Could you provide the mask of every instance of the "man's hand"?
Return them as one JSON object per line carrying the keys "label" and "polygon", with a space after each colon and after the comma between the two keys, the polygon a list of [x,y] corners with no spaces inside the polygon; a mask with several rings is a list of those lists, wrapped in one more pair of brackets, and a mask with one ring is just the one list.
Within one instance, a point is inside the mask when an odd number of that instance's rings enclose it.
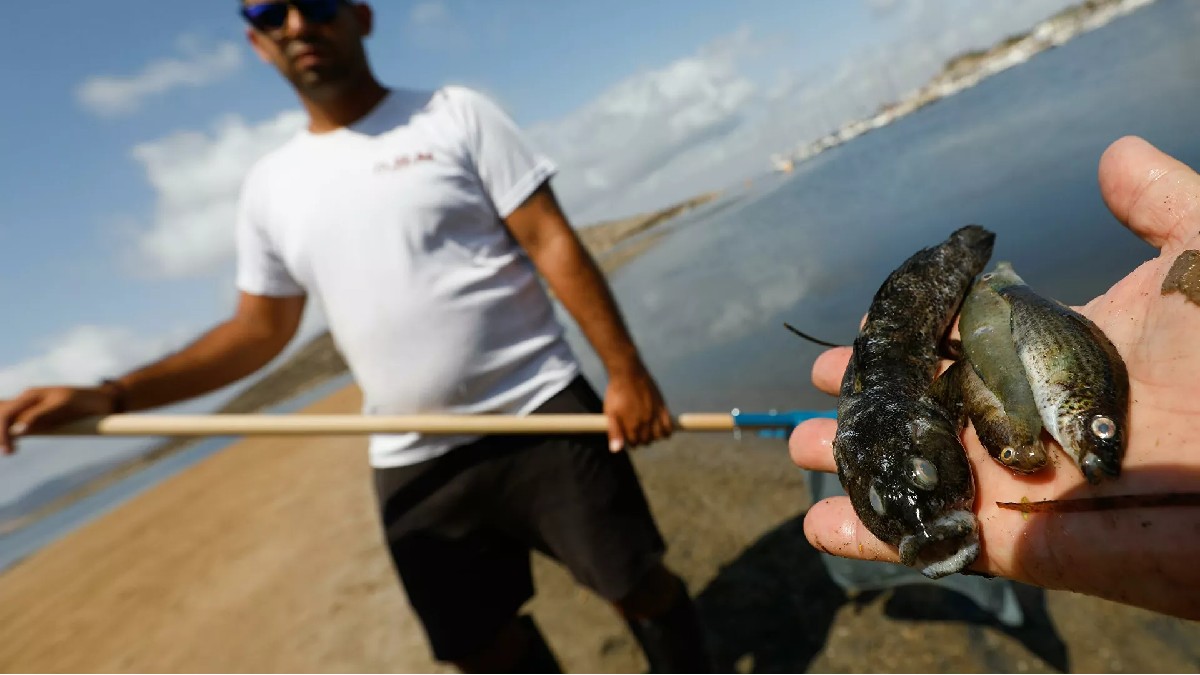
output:
{"label": "man's hand", "polygon": [[655,382],[644,368],[637,368],[630,374],[619,374],[610,378],[604,401],[605,413],[608,419],[610,451],[618,452],[625,448],[643,445],[669,437],[674,430],[669,411]]}
{"label": "man's hand", "polygon": [[[970,428],[963,437],[976,480],[977,510],[983,549],[973,569],[1045,587],[1072,590],[1193,619],[1200,619],[1200,580],[1194,562],[1200,555],[1200,509],[1193,507],[1137,508],[1119,510],[1025,514],[997,507],[997,502],[1040,501],[1098,496],[1200,492],[1200,353],[1195,344],[1200,331],[1200,306],[1178,293],[1161,295],[1161,283],[1181,251],[1200,248],[1200,175],[1139,139],[1125,138],[1111,145],[1101,160],[1099,179],[1103,198],[1120,221],[1161,252],[1158,257],[1143,264],[1105,293],[1078,310],[1100,326],[1121,352],[1130,373],[1131,397],[1127,450],[1120,478],[1092,488],[1056,444],[1049,444],[1056,464],[1030,476],[1017,476],[990,458]],[[838,496],[813,505],[805,519],[805,534],[817,549],[848,557],[897,561],[896,550],[875,538],[857,518],[847,498]],[[831,447],[836,428],[834,420],[814,420],[798,426],[789,442],[792,458],[802,468],[835,471]],[[813,382],[822,390],[835,396],[851,351],[846,347],[825,351],[814,363]]]}
{"label": "man's hand", "polygon": [[281,352],[298,328],[306,301],[304,296],[273,297],[252,295],[242,292],[234,316],[206,333],[188,346],[138,370],[121,376],[121,392],[110,384],[94,388],[56,387],[31,388],[12,400],[0,402],[0,447],[5,455],[14,453],[14,436],[47,429],[86,417],[113,413],[118,393],[123,397],[122,407],[128,410],[150,409],[201,395],[228,385],[267,364]]}
{"label": "man's hand", "polygon": [[15,398],[7,401],[0,401],[0,447],[5,455],[15,453],[15,437],[30,432],[43,431],[70,422],[92,416],[112,413],[115,401],[113,392],[104,388],[41,387],[27,390]]}

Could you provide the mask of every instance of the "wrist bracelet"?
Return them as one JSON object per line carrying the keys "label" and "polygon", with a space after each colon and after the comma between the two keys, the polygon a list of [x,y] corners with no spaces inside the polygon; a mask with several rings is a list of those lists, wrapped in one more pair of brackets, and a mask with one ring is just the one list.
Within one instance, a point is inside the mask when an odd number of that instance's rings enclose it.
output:
{"label": "wrist bracelet", "polygon": [[118,414],[126,412],[126,388],[118,380],[106,378],[101,381],[100,388],[109,392],[112,403],[112,414]]}

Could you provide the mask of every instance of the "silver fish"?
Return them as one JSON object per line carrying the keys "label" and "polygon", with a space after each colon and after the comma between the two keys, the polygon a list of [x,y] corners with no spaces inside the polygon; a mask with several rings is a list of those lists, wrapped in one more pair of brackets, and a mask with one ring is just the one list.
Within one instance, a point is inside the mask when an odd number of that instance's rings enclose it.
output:
{"label": "silver fish", "polygon": [[1000,295],[1010,304],[1012,334],[1045,428],[1072,458],[1090,483],[1098,485],[1105,477],[1118,478],[1127,442],[1127,423],[1129,407],[1129,379],[1125,364],[1117,349],[1097,325],[1067,306],[1039,295],[1023,283],[999,289]]}
{"label": "silver fish", "polygon": [[994,241],[994,233],[975,225],[960,228],[941,244],[917,252],[892,272],[874,296],[865,321],[853,345],[852,355],[842,382],[838,408],[838,429],[832,444],[839,477],[860,520],[880,539],[898,547],[901,563],[920,568],[925,577],[937,578],[959,571],[973,562],[979,553],[978,525],[973,512],[974,482],[954,414],[930,391],[938,372],[939,349],[971,283],[987,263]]}
{"label": "silver fish", "polygon": [[1008,262],[999,262],[992,271],[982,275],[975,283],[963,304],[959,319],[959,327],[964,355],[971,367],[959,373],[959,385],[966,414],[970,417],[982,444],[994,459],[1015,471],[1029,473],[1042,469],[1049,458],[1041,438],[1043,423],[1012,334],[1010,304],[999,293],[1003,288],[1025,284]]}

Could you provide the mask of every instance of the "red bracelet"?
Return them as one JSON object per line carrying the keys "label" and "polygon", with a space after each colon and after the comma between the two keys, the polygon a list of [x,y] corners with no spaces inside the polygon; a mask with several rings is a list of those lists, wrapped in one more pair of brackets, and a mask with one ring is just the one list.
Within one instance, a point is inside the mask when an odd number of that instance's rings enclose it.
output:
{"label": "red bracelet", "polygon": [[126,388],[118,380],[105,378],[101,381],[100,388],[109,392],[112,405],[112,414],[118,414],[126,412]]}

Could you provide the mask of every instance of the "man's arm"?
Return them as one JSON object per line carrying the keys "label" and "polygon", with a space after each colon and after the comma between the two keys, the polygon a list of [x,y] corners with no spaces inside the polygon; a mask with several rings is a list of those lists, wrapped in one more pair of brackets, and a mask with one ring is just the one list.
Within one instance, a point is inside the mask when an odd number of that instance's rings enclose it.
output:
{"label": "man's arm", "polygon": [[605,398],[605,411],[609,419],[610,446],[615,452],[626,445],[640,445],[669,436],[672,430],[670,414],[659,390],[640,357],[603,275],[569,224],[548,184],[544,184],[520,206],[511,213],[505,222],[516,240],[525,250],[554,293],[574,318],[602,361],[610,379]]}
{"label": "man's arm", "polygon": [[27,390],[12,400],[0,402],[0,446],[7,455],[14,451],[13,436],[29,431],[42,430],[89,416],[112,413],[119,399],[126,411],[149,409],[192,398],[235,382],[265,365],[281,352],[294,335],[299,325],[305,303],[305,296],[269,297],[242,293],[234,316],[176,353],[122,376],[111,385],[92,387],[40,387]]}

